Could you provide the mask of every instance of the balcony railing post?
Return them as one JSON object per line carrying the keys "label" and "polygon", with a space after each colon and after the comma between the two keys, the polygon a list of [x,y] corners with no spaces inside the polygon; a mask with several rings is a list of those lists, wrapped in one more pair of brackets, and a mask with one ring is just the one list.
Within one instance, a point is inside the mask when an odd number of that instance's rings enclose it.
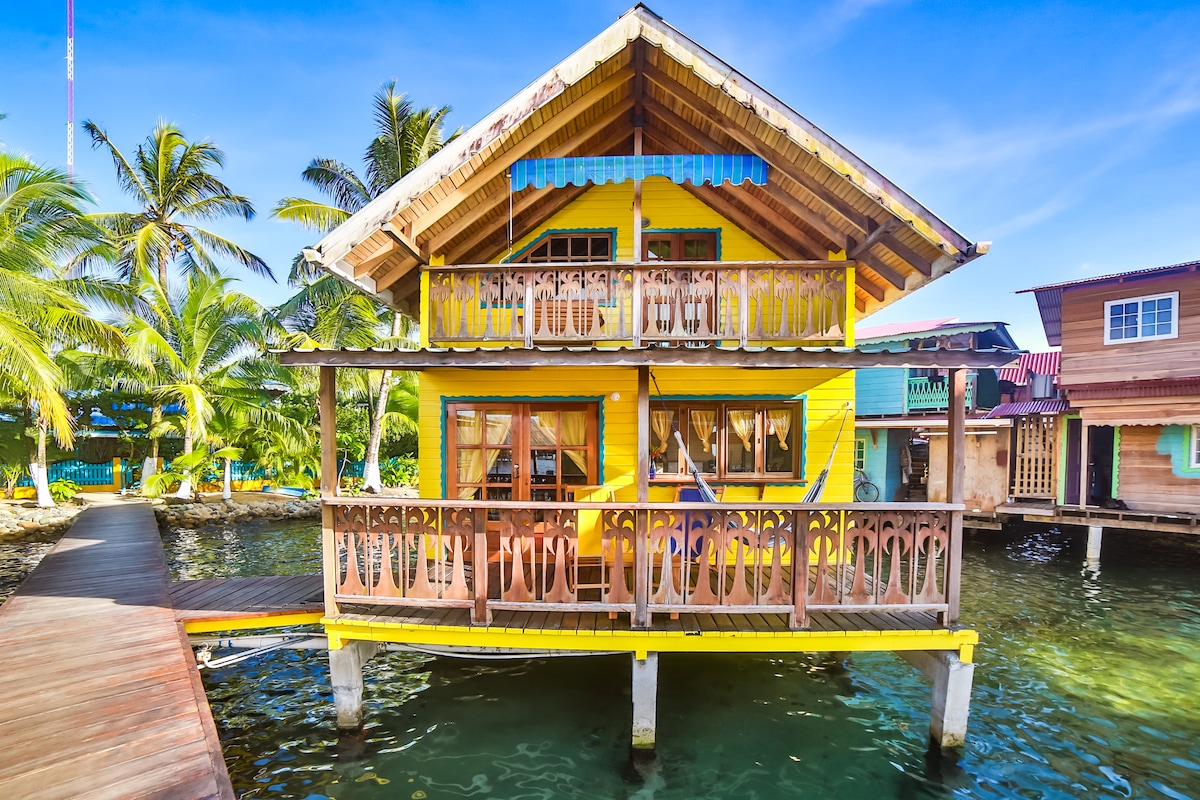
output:
{"label": "balcony railing post", "polygon": [[643,271],[639,266],[635,265],[633,271],[632,310],[632,346],[636,348],[641,346],[644,321],[645,308]]}
{"label": "balcony railing post", "polygon": [[808,628],[808,622],[806,604],[807,600],[808,562],[809,549],[807,536],[808,524],[808,512],[793,510],[792,515],[793,545],[792,558],[792,576],[793,608],[789,618],[789,627],[793,629]]}
{"label": "balcony railing post", "polygon": [[472,581],[474,593],[474,605],[471,623],[479,625],[486,625],[491,623],[491,614],[487,603],[488,597],[488,561],[486,528],[487,512],[481,509],[474,509],[472,514],[474,530],[473,561],[472,566]]}
{"label": "balcony railing post", "polygon": [[650,623],[649,601],[650,575],[650,562],[648,549],[649,527],[649,509],[642,508],[635,511],[635,546],[634,569],[634,592],[635,608],[633,626],[639,628],[649,627]]}
{"label": "balcony railing post", "polygon": [[747,346],[749,335],[749,276],[748,267],[739,267],[738,326],[739,346],[743,348]]}
{"label": "balcony railing post", "polygon": [[524,328],[524,342],[526,348],[533,348],[535,320],[534,299],[534,270],[526,270],[525,275],[525,281],[524,304],[525,312],[523,316]]}

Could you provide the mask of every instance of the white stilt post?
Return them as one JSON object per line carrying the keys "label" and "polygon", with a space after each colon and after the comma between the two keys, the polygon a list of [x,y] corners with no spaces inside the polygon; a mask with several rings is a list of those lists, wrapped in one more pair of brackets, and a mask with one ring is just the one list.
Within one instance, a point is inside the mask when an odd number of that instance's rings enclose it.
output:
{"label": "white stilt post", "polygon": [[1099,525],[1090,525],[1088,527],[1086,557],[1087,562],[1092,563],[1098,563],[1100,559],[1102,540],[1103,527]]}
{"label": "white stilt post", "polygon": [[657,704],[658,653],[633,654],[632,661],[632,695],[633,703],[632,748],[638,751],[653,751],[655,747]]}
{"label": "white stilt post", "polygon": [[330,672],[338,729],[342,731],[355,731],[363,726],[363,694],[364,688],[362,668],[378,650],[376,642],[360,641],[344,642],[341,648],[329,650]]}
{"label": "white stilt post", "polygon": [[961,662],[957,653],[950,651],[914,651],[897,653],[933,681],[930,736],[932,742],[943,750],[959,748],[965,744],[967,725],[970,708],[974,664]]}

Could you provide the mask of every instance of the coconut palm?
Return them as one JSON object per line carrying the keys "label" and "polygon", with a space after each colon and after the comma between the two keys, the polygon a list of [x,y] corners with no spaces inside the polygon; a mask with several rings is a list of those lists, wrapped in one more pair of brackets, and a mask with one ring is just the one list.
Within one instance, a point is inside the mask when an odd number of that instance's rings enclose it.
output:
{"label": "coconut palm", "polygon": [[139,144],[132,160],[126,158],[101,127],[89,119],[82,124],[92,140],[94,149],[107,149],[113,161],[119,185],[140,207],[139,212],[114,212],[95,215],[92,219],[107,229],[120,253],[115,265],[122,281],[136,285],[145,273],[156,275],[161,286],[167,287],[169,267],[175,265],[186,277],[197,273],[218,275],[217,259],[234,261],[254,273],[275,280],[271,270],[261,258],[195,222],[234,218],[251,219],[255,212],[250,199],[234,193],[213,174],[215,169],[224,166],[224,153],[209,140],[189,141],[175,125],[160,121],[144,143]]}
{"label": "coconut palm", "polygon": [[[364,153],[365,173],[362,179],[345,163],[324,157],[312,160],[302,177],[329,198],[325,201],[295,197],[283,198],[272,212],[277,218],[298,222],[314,232],[328,233],[459,135],[460,129],[447,137],[443,134],[444,120],[451,110],[448,106],[415,110],[405,95],[396,92],[394,80],[386,83],[374,97],[376,133]],[[411,346],[412,323],[395,311],[388,322],[385,310],[345,284],[317,271],[300,257],[294,262],[289,282],[300,289],[281,309],[296,337],[292,345],[400,347]],[[395,376],[391,370],[382,370],[377,385],[367,393],[371,398],[370,432],[365,462],[363,489],[376,492],[382,487],[379,470],[379,452]],[[349,344],[349,339],[360,339],[362,344]]]}
{"label": "coconut palm", "polygon": [[31,460],[31,473],[38,488],[39,505],[53,505],[46,484],[46,437],[51,432],[60,445],[68,448],[73,441],[73,421],[62,394],[65,376],[56,356],[64,350],[81,345],[111,347],[120,339],[116,330],[93,319],[82,299],[88,295],[101,299],[110,287],[102,282],[60,279],[58,265],[95,244],[101,233],[82,216],[82,206],[91,200],[81,185],[61,171],[40,166],[25,157],[0,150],[0,393],[21,402],[29,408],[37,427],[37,453]]}
{"label": "coconut palm", "polygon": [[[157,281],[147,282],[143,294],[149,311],[145,316],[131,315],[125,321],[129,360],[147,375],[147,390],[157,406],[179,404],[183,410],[176,425],[183,440],[183,456],[189,456],[197,443],[208,444],[210,423],[219,412],[245,420],[253,426],[270,422],[287,428],[291,423],[274,409],[259,373],[251,367],[261,359],[261,349],[271,332],[272,321],[255,300],[230,288],[231,278],[196,273],[188,277],[185,288],[167,293]],[[180,484],[179,497],[190,497],[195,476],[189,470]]]}

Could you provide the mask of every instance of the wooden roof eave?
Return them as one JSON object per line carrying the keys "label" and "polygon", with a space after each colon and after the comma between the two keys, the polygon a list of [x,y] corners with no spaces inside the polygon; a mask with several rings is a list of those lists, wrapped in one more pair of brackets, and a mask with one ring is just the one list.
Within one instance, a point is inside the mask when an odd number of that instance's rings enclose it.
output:
{"label": "wooden roof eave", "polygon": [[763,369],[823,368],[828,369],[1001,367],[1015,360],[1012,351],[945,350],[869,351],[841,348],[768,348],[760,349],[647,347],[635,349],[557,348],[506,348],[455,350],[294,350],[280,352],[281,364],[293,366],[344,367],[414,371],[444,368],[499,369],[525,369],[537,367],[649,366],[654,367],[721,367]]}

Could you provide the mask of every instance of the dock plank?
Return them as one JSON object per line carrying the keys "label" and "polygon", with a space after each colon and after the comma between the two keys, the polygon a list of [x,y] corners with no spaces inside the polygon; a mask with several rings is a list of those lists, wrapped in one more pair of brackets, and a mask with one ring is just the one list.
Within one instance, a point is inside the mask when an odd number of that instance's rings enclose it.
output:
{"label": "dock plank", "polygon": [[128,798],[153,795],[176,798],[234,798],[234,794],[220,751],[216,731],[188,642],[172,608],[166,564],[152,508],[143,503],[131,502],[90,508],[78,516],[73,526],[0,610],[0,739],[0,796],[28,798]]}

